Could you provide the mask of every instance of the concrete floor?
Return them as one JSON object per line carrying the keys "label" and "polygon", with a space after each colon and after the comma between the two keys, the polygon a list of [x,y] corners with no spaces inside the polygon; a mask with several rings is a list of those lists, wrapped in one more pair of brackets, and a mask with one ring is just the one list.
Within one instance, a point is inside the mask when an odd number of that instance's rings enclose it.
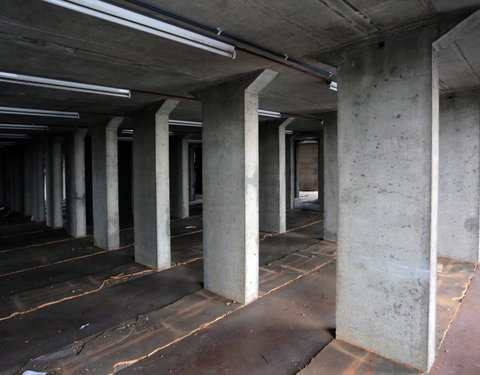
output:
{"label": "concrete floor", "polygon": [[[322,241],[322,223],[319,213],[299,209],[288,212],[288,233],[278,236],[262,233],[260,245],[260,298],[245,307],[202,289],[202,216],[172,221],[172,269],[156,273],[133,262],[133,229],[122,229],[122,248],[112,251],[104,251],[94,247],[90,237],[70,240],[62,230],[46,230],[40,224],[12,225],[1,229],[0,299],[0,374],[16,374],[28,369],[58,374],[109,374],[115,372],[126,374],[314,374],[417,374],[417,371],[334,339],[335,328],[335,244]],[[460,304],[476,267],[472,264],[440,257],[438,271],[437,337],[439,345],[448,327],[449,331],[440,349],[435,368],[444,371],[437,374],[475,374],[479,372],[448,372],[450,368],[458,369],[462,362],[470,367],[480,365],[477,356],[465,360],[455,343],[475,334],[466,327],[473,325],[474,314],[467,312],[478,308],[470,294],[480,293],[480,282],[472,283],[464,303]],[[478,338],[470,338],[473,345]]]}

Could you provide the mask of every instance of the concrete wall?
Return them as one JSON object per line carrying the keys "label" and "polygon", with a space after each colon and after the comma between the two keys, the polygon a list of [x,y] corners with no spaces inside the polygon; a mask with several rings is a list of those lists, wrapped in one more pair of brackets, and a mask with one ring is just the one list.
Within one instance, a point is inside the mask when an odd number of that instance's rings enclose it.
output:
{"label": "concrete wall", "polygon": [[440,104],[440,175],[438,255],[475,262],[479,262],[479,177],[480,157],[479,153],[480,135],[480,91],[471,91],[442,97]]}
{"label": "concrete wall", "polygon": [[298,161],[297,168],[298,166],[299,189],[303,191],[317,191],[318,179],[318,147],[317,143],[309,143],[305,144],[298,144]]}

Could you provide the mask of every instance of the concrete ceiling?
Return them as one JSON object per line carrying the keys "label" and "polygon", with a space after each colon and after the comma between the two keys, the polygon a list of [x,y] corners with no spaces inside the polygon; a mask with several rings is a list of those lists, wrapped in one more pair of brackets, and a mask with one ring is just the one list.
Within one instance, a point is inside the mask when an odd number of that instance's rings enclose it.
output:
{"label": "concrete ceiling", "polygon": [[[0,122],[31,122],[52,124],[87,125],[106,119],[110,115],[125,115],[148,104],[162,99],[162,93],[192,98],[191,92],[236,75],[268,67],[281,73],[262,93],[260,99],[260,107],[299,116],[298,124],[309,129],[320,127],[319,121],[313,122],[307,118],[336,109],[336,93],[330,90],[324,79],[303,73],[250,53],[239,51],[235,60],[187,46],[78,13],[38,0],[5,0],[0,3],[0,70],[130,89],[135,90],[131,99],[126,99],[0,83],[0,105],[36,108],[81,111],[81,120],[69,121],[55,119],[0,116]],[[440,13],[463,10],[474,10],[480,7],[480,0],[304,0],[300,3],[289,0],[218,0],[202,1],[180,0],[153,0],[155,4],[208,25],[221,28],[242,38],[276,51],[301,59],[323,69],[334,69],[309,58],[321,51],[363,39],[373,34]],[[462,85],[455,76],[455,72],[464,72],[465,65],[453,52],[442,57],[450,68],[441,70],[442,78],[446,86],[456,89]],[[464,56],[478,77],[478,33],[457,43],[460,54]],[[198,121],[201,117],[201,106],[197,100],[183,100],[171,117]],[[114,0],[117,4],[148,12],[124,0]],[[473,77],[464,81],[474,82]],[[144,91],[157,93],[147,95]]]}

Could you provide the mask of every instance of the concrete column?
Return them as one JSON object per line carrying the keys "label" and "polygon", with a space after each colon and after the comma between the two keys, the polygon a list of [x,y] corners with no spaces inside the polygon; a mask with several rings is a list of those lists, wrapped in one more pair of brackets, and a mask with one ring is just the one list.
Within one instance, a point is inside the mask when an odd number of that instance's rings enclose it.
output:
{"label": "concrete column", "polygon": [[170,154],[170,169],[171,173],[170,180],[170,211],[172,217],[184,218],[189,216],[189,163],[189,140],[192,136],[189,135],[181,137],[177,136],[171,137],[170,142],[171,147]]}
{"label": "concrete column", "polygon": [[14,213],[14,189],[15,191],[14,182],[14,160],[13,147],[10,147],[6,156],[6,164],[7,186],[7,205],[10,211]]}
{"label": "concrete column", "polygon": [[324,239],[332,241],[337,241],[338,203],[338,154],[337,123],[337,114],[335,112],[325,116],[327,117],[324,121],[323,136],[324,170]]}
{"label": "concrete column", "polygon": [[258,93],[274,79],[277,73],[269,70],[264,70],[206,89],[201,93],[203,110],[203,157],[203,211],[204,233],[203,238],[204,260],[204,282],[205,288],[242,303],[248,303],[258,297],[258,261],[259,211],[258,160]]}
{"label": "concrete column", "polygon": [[14,211],[18,213],[23,213],[23,192],[24,188],[23,179],[23,167],[22,169],[23,161],[23,154],[21,148],[17,147],[14,154],[14,177],[13,175],[14,181]]}
{"label": "concrete column", "polygon": [[161,103],[148,106],[135,116],[135,121],[133,141],[134,219],[135,249],[135,262],[159,270],[171,267],[170,235],[170,206],[169,173],[169,128],[168,124],[169,114],[180,103],[176,100],[166,100]]}
{"label": "concrete column", "polygon": [[6,197],[5,197],[7,185],[6,175],[5,171],[6,155],[4,151],[0,149],[0,207],[4,207],[5,205]]}
{"label": "concrete column", "polygon": [[286,231],[286,182],[285,129],[295,118],[289,118],[275,121],[267,121],[260,123],[259,128],[259,226],[261,231],[267,232],[282,233]]}
{"label": "concrete column", "polygon": [[33,200],[32,193],[33,179],[32,156],[32,147],[27,145],[23,150],[23,162],[24,184],[24,210],[23,212],[26,217],[32,217],[32,206]]}
{"label": "concrete column", "polygon": [[195,161],[194,151],[197,146],[193,145],[195,146],[189,147],[189,194],[190,200],[194,201],[195,195],[195,165],[194,161]]}
{"label": "concrete column", "polygon": [[54,217],[53,200],[54,202],[53,193],[53,182],[52,159],[52,143],[50,139],[46,139],[44,143],[45,149],[45,200],[46,220],[46,224],[49,228],[54,226]]}
{"label": "concrete column", "polygon": [[85,193],[86,189],[85,174],[85,137],[88,130],[80,128],[76,130],[74,134],[70,136],[67,146],[66,159],[66,166],[67,222],[67,232],[74,237],[81,237],[86,236],[86,200]]}
{"label": "concrete column", "polygon": [[298,198],[300,195],[300,180],[299,176],[300,174],[300,170],[298,166],[299,164],[299,141],[294,141],[294,179],[295,183],[294,188],[294,198]]}
{"label": "concrete column", "polygon": [[118,155],[117,132],[118,128],[125,118],[121,117],[114,117],[105,125],[99,125],[93,126],[91,130],[92,140],[92,191],[93,223],[94,241],[95,245],[105,249],[114,249],[120,246],[119,231],[118,173]]}
{"label": "concrete column", "polygon": [[317,141],[318,145],[317,150],[317,158],[318,162],[317,171],[317,189],[318,191],[317,200],[319,208],[319,212],[324,213],[325,202],[324,201],[324,196],[325,192],[324,187],[324,147],[323,132],[318,135]]}
{"label": "concrete column", "polygon": [[438,35],[438,26],[434,25],[406,33],[388,36],[380,43],[365,44],[344,50],[338,61],[339,75],[338,110],[339,204],[336,328],[338,338],[416,367],[422,371],[428,371],[435,355],[436,263],[436,227],[438,176],[438,85],[436,54],[432,54],[432,44]]}
{"label": "concrete column", "polygon": [[286,210],[290,210],[294,209],[295,205],[295,147],[294,140],[292,135],[287,135],[285,148],[286,152]]}
{"label": "concrete column", "polygon": [[442,256],[475,262],[479,263],[479,196],[479,175],[480,157],[479,153],[480,139],[480,103],[480,91],[476,90],[442,97],[440,101],[440,162],[439,221],[438,255]]}
{"label": "concrete column", "polygon": [[51,154],[52,160],[52,170],[53,212],[53,227],[58,228],[63,227],[63,209],[62,205],[63,197],[63,160],[62,149],[63,137],[54,137],[52,144]]}
{"label": "concrete column", "polygon": [[45,221],[45,177],[44,173],[45,163],[45,144],[38,142],[40,143],[35,144],[34,149],[33,160],[34,168],[33,172],[34,176],[34,190],[33,194],[34,198],[33,217],[33,221],[40,222]]}

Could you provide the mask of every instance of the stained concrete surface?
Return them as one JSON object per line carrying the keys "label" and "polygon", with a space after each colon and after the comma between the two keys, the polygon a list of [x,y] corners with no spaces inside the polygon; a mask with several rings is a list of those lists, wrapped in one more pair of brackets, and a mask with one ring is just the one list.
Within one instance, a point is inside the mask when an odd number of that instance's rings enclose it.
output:
{"label": "stained concrete surface", "polygon": [[477,269],[470,285],[468,291],[462,301],[457,314],[440,348],[432,368],[429,375],[478,375],[480,372],[480,358],[479,354],[480,346],[480,327],[479,323],[480,311],[480,274]]}
{"label": "stained concrete surface", "polygon": [[[87,294],[5,320],[0,322],[0,353],[10,353],[2,361],[2,371],[19,365],[36,356],[51,352],[50,360],[64,356],[64,373],[84,373],[83,366],[88,366],[93,373],[109,373],[110,367],[123,368],[122,359],[133,359],[133,366],[124,372],[142,368],[148,373],[149,366],[161,360],[155,354],[145,361],[138,358],[151,352],[147,348],[167,347],[156,354],[163,355],[161,368],[177,368],[188,373],[195,370],[192,363],[178,364],[185,352],[203,356],[193,363],[201,365],[196,373],[212,373],[223,368],[233,373],[239,368],[250,373],[293,373],[306,366],[315,355],[330,341],[334,325],[317,326],[320,320],[325,323],[324,314],[334,316],[334,302],[325,297],[321,298],[322,303],[307,305],[314,309],[322,309],[322,316],[310,317],[307,308],[296,300],[324,292],[328,282],[307,282],[300,293],[280,292],[300,282],[289,283],[309,270],[321,266],[335,255],[335,245],[328,246],[322,245],[322,224],[317,213],[295,210],[288,213],[290,227],[301,228],[280,236],[266,237],[260,241],[261,262],[260,275],[260,300],[234,313],[238,306],[201,289],[201,260],[158,273],[152,273],[144,267],[134,264],[132,247],[97,255],[9,276],[0,285],[2,306],[0,318],[41,303],[56,301],[80,293]],[[472,264],[440,257],[438,280],[439,289],[437,335],[447,327],[457,308],[473,270]],[[173,259],[191,260],[202,255],[201,232],[190,234],[182,233],[186,224],[200,223],[202,218],[191,218],[186,221],[173,222],[181,236],[172,239]],[[222,329],[213,324],[210,330],[190,334],[207,322],[214,321],[225,314],[232,315],[220,320]],[[255,322],[254,331],[243,334],[241,328],[250,318]],[[313,324],[318,335],[314,340],[301,327],[306,324],[309,328]],[[292,302],[284,306],[285,301],[273,297],[281,295],[288,301],[297,301],[297,313]],[[364,352],[363,357],[378,367],[380,363]],[[210,346],[222,332],[224,336],[217,339],[226,345]],[[234,357],[228,354],[232,348],[241,348]],[[294,325],[302,334],[291,335]],[[291,347],[283,335],[293,338]],[[272,363],[272,358],[280,358],[281,364]],[[184,340],[170,344],[184,336],[189,336]],[[247,344],[252,342],[257,343],[250,349]],[[258,363],[259,351],[269,363],[261,357]],[[216,355],[214,350],[225,347]],[[243,314],[251,309],[247,319]],[[267,345],[273,341],[282,345]],[[21,258],[29,258],[26,251]],[[37,248],[28,248],[33,254]],[[52,248],[60,244],[46,245]],[[253,341],[241,341],[254,337]],[[45,363],[40,360],[31,363]],[[325,292],[331,293],[330,286]]]}
{"label": "stained concrete surface", "polygon": [[308,364],[309,365],[297,374],[300,375],[367,375],[371,374],[380,375],[405,375],[414,374],[418,375],[419,371],[362,349],[344,342],[337,340],[332,340],[327,347]]}
{"label": "stained concrete surface", "polygon": [[[393,374],[397,375],[408,374],[420,374],[419,370],[391,360],[361,348],[339,340],[334,340],[327,347],[314,357],[307,367],[300,371],[298,375],[368,375],[372,374],[379,375]],[[472,263],[446,258],[439,258],[438,262],[437,285],[437,321],[436,326],[437,348],[453,320],[462,299],[467,290],[475,268]],[[458,358],[452,358],[453,368],[463,367]],[[443,357],[448,357],[448,348]],[[449,375],[458,374],[455,372],[448,372]],[[442,357],[442,347],[438,358]],[[472,311],[470,315],[476,313]],[[452,325],[455,326],[455,320]]]}
{"label": "stained concrete surface", "polygon": [[333,339],[332,332],[335,324],[334,311],[335,289],[335,264],[331,263],[292,283],[256,301],[223,319],[216,324],[124,370],[120,374],[228,374],[293,374],[307,364],[311,357]]}
{"label": "stained concrete surface", "polygon": [[[151,272],[144,267],[134,264],[132,245],[117,251],[109,251],[79,259],[71,260],[65,255],[73,244],[86,256],[99,249],[91,246],[89,238],[84,238],[17,250],[4,254],[10,257],[8,271],[23,271],[3,278],[1,293],[2,302],[1,319],[13,314],[34,308],[31,312],[0,321],[1,353],[10,353],[2,361],[2,366],[6,368],[65,345],[72,340],[78,340],[131,318],[150,309],[157,309],[191,293],[201,288],[201,265],[199,261],[158,273],[138,278],[137,274]],[[314,220],[318,228],[308,226],[286,234],[261,241],[261,264],[265,264],[304,248],[309,248],[321,238],[321,224]],[[202,218],[190,218],[183,222],[171,223],[181,232],[178,237],[172,239],[172,258],[188,261],[201,257],[201,231],[189,235],[181,231]],[[297,213],[292,216],[292,223],[304,225],[317,217],[308,213]],[[38,321],[45,322],[31,333],[29,328],[35,327]],[[42,266],[28,271],[24,267],[33,265]],[[119,294],[131,300],[127,305],[124,298],[118,298]],[[149,307],[141,303],[142,299],[149,301]],[[89,327],[79,330],[81,326],[90,322]],[[157,299],[161,284],[164,291]],[[151,297],[145,298],[146,293],[153,293]],[[122,232],[130,235],[131,229]],[[52,260],[58,264],[49,265]],[[172,280],[180,280],[174,283],[170,285]]]}
{"label": "stained concrete surface", "polygon": [[450,258],[439,257],[437,267],[437,299],[436,322],[436,348],[438,349],[442,340],[444,339],[445,334],[457,311],[461,303],[463,295],[466,291],[470,283],[475,270],[475,264]]}

